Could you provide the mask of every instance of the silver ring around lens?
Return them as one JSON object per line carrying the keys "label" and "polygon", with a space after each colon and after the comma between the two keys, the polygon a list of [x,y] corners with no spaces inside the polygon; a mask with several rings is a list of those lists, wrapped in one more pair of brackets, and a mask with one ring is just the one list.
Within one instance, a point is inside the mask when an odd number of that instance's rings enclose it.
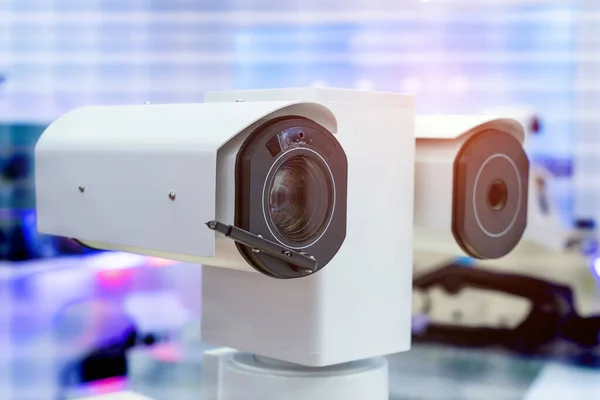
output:
{"label": "silver ring around lens", "polygon": [[328,164],[322,156],[314,150],[303,147],[294,148],[287,151],[280,155],[272,164],[267,174],[268,178],[271,174],[272,170],[281,158],[295,151],[307,151],[312,153],[320,159],[326,167],[332,182],[333,196],[332,209],[325,228],[318,237],[309,243],[303,246],[291,246],[287,243],[283,243],[272,230],[267,218],[265,207],[265,200],[264,202],[267,186],[267,181],[266,179],[263,185],[262,196],[261,200],[262,206],[263,216],[265,223],[271,234],[281,245],[297,250],[305,249],[311,246],[319,240],[327,231],[333,218],[335,212],[336,196],[335,180],[332,172]]}
{"label": "silver ring around lens", "polygon": [[[511,158],[504,154],[494,154],[485,160],[477,172],[474,184],[474,189],[472,197],[473,207],[476,221],[481,230],[487,235],[494,238],[502,237],[513,227],[517,220],[522,204],[522,181],[517,166]],[[511,164],[517,178],[518,186],[517,208],[510,224],[506,229],[499,233],[491,233],[484,227],[480,220],[477,209],[476,201],[476,197],[478,182],[482,171],[489,162],[496,158],[504,158]]]}

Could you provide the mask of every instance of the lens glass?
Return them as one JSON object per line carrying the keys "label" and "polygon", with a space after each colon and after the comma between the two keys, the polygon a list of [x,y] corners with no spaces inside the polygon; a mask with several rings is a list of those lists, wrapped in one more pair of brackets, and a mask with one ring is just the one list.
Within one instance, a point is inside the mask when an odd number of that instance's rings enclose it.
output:
{"label": "lens glass", "polygon": [[301,245],[316,239],[325,228],[331,216],[333,205],[333,184],[331,176],[322,160],[305,154],[290,157],[282,163],[273,175],[268,192],[268,215],[274,228],[283,240],[293,245]]}
{"label": "lens glass", "polygon": [[501,180],[495,180],[490,186],[488,193],[488,202],[491,208],[498,211],[503,209],[507,203],[508,197],[508,192],[507,187],[505,182]]}

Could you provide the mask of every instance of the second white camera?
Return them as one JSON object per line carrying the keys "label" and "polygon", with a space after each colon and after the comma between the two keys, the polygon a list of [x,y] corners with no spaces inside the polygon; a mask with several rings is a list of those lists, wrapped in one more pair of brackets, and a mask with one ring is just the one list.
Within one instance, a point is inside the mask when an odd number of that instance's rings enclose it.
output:
{"label": "second white camera", "polygon": [[429,251],[457,255],[464,254],[479,259],[494,259],[507,255],[519,243],[527,224],[529,161],[523,147],[525,133],[522,124],[513,119],[482,116],[434,115],[430,116],[417,116],[416,123],[415,220],[415,251]]}

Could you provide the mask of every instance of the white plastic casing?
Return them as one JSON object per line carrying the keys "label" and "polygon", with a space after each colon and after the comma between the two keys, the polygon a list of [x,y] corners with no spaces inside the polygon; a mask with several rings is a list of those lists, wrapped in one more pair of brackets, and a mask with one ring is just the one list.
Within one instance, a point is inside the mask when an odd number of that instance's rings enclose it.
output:
{"label": "white plastic casing", "polygon": [[[528,205],[528,221],[523,238],[519,245],[515,249],[515,256],[529,253],[550,252],[565,252],[567,242],[571,236],[571,232],[563,226],[556,208],[556,205],[551,196],[549,191],[552,185],[553,176],[541,166],[532,166],[530,169],[530,175]],[[544,182],[543,186],[537,181],[540,180]],[[541,204],[545,203],[545,207]]]}
{"label": "white plastic casing", "polygon": [[203,278],[202,340],[306,366],[325,366],[408,350],[411,342],[412,243],[414,170],[414,112],[412,96],[331,89],[309,89],[271,90],[208,93],[206,102],[230,102],[236,99],[248,101],[291,101],[316,102],[325,105],[336,117],[338,125],[337,138],[345,150],[348,161],[347,231],[344,243],[332,261],[315,275],[300,279],[275,281],[262,275],[228,269],[205,267]]}
{"label": "white plastic casing", "polygon": [[235,159],[239,146],[252,129],[266,119],[289,114],[308,117],[334,132],[337,128],[334,115],[325,106],[305,102],[281,101],[277,102],[242,102],[164,105],[105,106],[80,108],[66,114],[50,125],[40,138],[35,148],[37,217],[38,230],[43,233],[74,238],[94,248],[125,251],[196,263],[254,271],[239,254],[233,241],[208,229],[205,223],[215,219],[233,225],[234,211],[234,181]]}
{"label": "white plastic casing", "polygon": [[499,115],[516,120],[524,127],[525,133],[525,141],[527,141],[527,137],[538,133],[540,133],[532,130],[536,125],[538,129],[544,126],[544,122],[539,113],[530,107],[517,105],[513,107],[495,108],[486,109],[482,111],[481,114],[486,115]]}
{"label": "white plastic casing", "polygon": [[492,129],[496,129],[510,133],[523,144],[525,136],[524,127],[516,120],[487,115],[418,115],[415,122],[416,140],[416,149],[414,231],[414,248],[416,252],[433,252],[458,256],[465,254],[454,238],[452,230],[454,162],[463,144],[470,138],[478,133]]}
{"label": "white plastic casing", "polygon": [[[408,350],[411,337],[412,243],[414,184],[414,108],[412,96],[335,89],[313,88],[209,93],[202,104],[176,105],[144,105],[121,107],[88,107],[66,114],[51,125],[36,145],[36,181],[39,232],[76,238],[94,247],[127,251],[204,264],[203,278],[202,333],[204,341],[307,366],[324,366]],[[235,156],[249,131],[264,120],[283,115],[307,116],[333,132],[345,151],[348,161],[347,224],[345,241],[335,256],[322,270],[309,277],[289,280],[272,279],[254,271],[240,256],[232,240],[216,235],[204,225],[210,219],[233,224]]]}

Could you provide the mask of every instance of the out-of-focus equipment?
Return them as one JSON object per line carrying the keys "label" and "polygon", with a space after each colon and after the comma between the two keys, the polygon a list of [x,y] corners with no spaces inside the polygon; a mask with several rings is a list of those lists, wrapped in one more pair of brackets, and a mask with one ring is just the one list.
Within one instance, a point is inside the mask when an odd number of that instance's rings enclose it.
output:
{"label": "out-of-focus equipment", "polygon": [[420,255],[418,259],[422,264],[415,264],[415,322],[413,331],[415,341],[435,342],[465,347],[495,347],[522,354],[534,354],[555,358],[560,358],[588,365],[599,365],[600,316],[596,316],[589,294],[595,284],[588,267],[589,260],[586,254],[589,240],[590,223],[580,223],[573,229],[564,228],[548,192],[553,176],[539,165],[531,169],[528,205],[528,224],[521,241],[512,253],[498,260],[472,261],[450,259],[449,255],[430,253]]}
{"label": "out-of-focus equipment", "polygon": [[421,303],[425,314],[431,312],[432,305],[428,295],[434,287],[439,287],[449,294],[457,294],[466,289],[471,288],[487,290],[489,295],[496,291],[508,296],[515,296],[529,301],[529,309],[524,318],[516,323],[514,327],[503,325],[501,321],[496,326],[484,325],[469,326],[464,324],[435,322],[422,324],[415,333],[414,340],[422,342],[435,342],[467,347],[494,347],[525,354],[534,354],[565,358],[579,363],[600,365],[600,316],[582,317],[577,311],[571,287],[549,281],[520,275],[498,272],[480,268],[466,268],[462,265],[450,264],[434,272],[415,278],[414,286],[424,299]]}

